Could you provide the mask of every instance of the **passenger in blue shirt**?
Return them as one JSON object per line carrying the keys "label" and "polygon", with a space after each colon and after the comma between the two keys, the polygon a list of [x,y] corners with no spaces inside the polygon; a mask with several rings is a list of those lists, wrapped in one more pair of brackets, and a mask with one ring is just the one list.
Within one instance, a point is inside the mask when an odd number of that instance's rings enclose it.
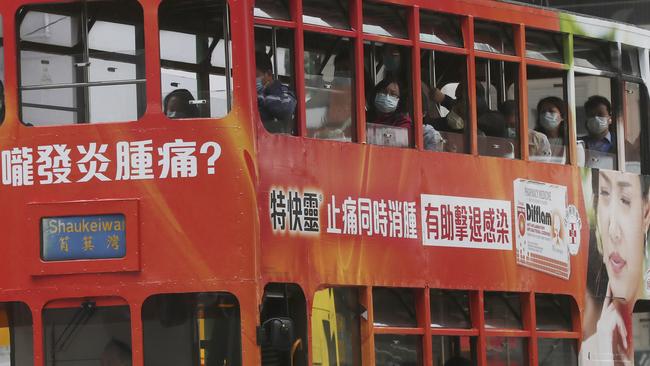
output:
{"label": "passenger in blue shirt", "polygon": [[615,154],[617,149],[617,145],[616,135],[612,128],[611,102],[603,96],[596,95],[590,97],[585,103],[584,108],[586,116],[586,128],[589,135],[579,138],[585,142],[586,149],[606,153]]}
{"label": "passenger in blue shirt", "polygon": [[279,80],[274,80],[273,66],[269,57],[263,50],[256,53],[256,84],[258,105],[260,116],[265,127],[269,132],[278,133],[286,133],[290,134],[294,132],[294,125],[293,120],[297,101],[294,93],[285,85]]}

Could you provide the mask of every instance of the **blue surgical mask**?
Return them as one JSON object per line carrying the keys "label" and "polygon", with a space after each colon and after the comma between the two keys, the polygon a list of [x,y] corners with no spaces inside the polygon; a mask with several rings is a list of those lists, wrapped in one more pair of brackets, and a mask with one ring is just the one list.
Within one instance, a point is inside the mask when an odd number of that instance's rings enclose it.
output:
{"label": "blue surgical mask", "polygon": [[375,106],[379,112],[384,113],[391,113],[395,111],[399,102],[399,98],[394,96],[383,93],[378,93],[375,98]]}
{"label": "blue surgical mask", "polygon": [[589,132],[595,135],[600,134],[607,130],[609,123],[610,117],[604,117],[596,116],[588,118],[586,126]]}
{"label": "blue surgical mask", "polygon": [[543,128],[547,130],[554,130],[560,125],[561,121],[560,115],[557,113],[550,112],[546,112],[542,114],[540,119],[540,123]]}
{"label": "blue surgical mask", "polygon": [[263,82],[262,81],[262,77],[257,77],[256,80],[256,85],[257,93],[260,94],[261,94],[264,88]]}

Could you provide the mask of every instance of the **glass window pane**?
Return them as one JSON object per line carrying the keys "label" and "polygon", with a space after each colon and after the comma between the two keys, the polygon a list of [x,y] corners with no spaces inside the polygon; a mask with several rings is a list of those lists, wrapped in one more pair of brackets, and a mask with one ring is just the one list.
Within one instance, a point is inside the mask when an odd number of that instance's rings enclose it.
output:
{"label": "glass window pane", "polygon": [[494,292],[486,292],[484,296],[484,303],[485,323],[487,328],[512,329],[523,329],[520,293]]}
{"label": "glass window pane", "polygon": [[65,364],[97,364],[109,362],[126,364],[131,362],[131,324],[129,307],[125,305],[105,306],[97,306],[95,302],[85,301],[74,307],[51,307],[55,304],[50,304],[43,312],[43,341],[45,365],[50,366]]}
{"label": "glass window pane", "polygon": [[538,341],[538,366],[553,366],[557,365],[570,366],[577,366],[578,364],[577,341],[573,339],[548,339],[540,338]]}
{"label": "glass window pane", "polygon": [[625,171],[641,174],[641,143],[642,99],[642,90],[640,85],[635,83],[625,82],[625,91],[624,95],[625,101],[624,121],[625,143]]}
{"label": "glass window pane", "polygon": [[477,341],[476,337],[454,336],[433,336],[432,339],[433,361],[433,365],[440,366],[444,365],[465,366],[472,366],[477,365]]}
{"label": "glass window pane", "polygon": [[513,159],[520,157],[519,140],[520,133],[519,128],[519,105],[518,90],[519,86],[518,71],[519,65],[514,63],[484,59],[476,59],[476,73],[477,81],[476,86],[478,126],[479,132],[478,143],[479,155]]}
{"label": "glass window pane", "polygon": [[0,303],[0,365],[20,365],[31,366],[34,364],[33,359],[33,322],[31,313],[26,304],[18,302],[8,302],[6,303]]}
{"label": "glass window pane", "polygon": [[564,80],[567,74],[563,71],[547,69],[529,66],[527,70],[528,104],[528,116],[529,156],[530,160],[549,163],[564,164],[568,163],[568,110],[564,98],[566,90]]}
{"label": "glass window pane", "polygon": [[341,141],[351,141],[356,130],[355,103],[353,45],[349,40],[338,37],[306,32],[305,37],[305,77],[306,91],[305,98],[308,136],[318,138]]}
{"label": "glass window pane", "polygon": [[290,20],[289,5],[288,0],[255,0],[254,16],[257,17],[276,19],[283,20]]}
{"label": "glass window pane", "polygon": [[347,0],[303,0],[303,23],[342,29],[349,29],[350,27],[349,23],[348,2]]}
{"label": "glass window pane", "polygon": [[265,128],[272,133],[297,134],[296,113],[297,100],[295,94],[294,61],[294,34],[292,30],[277,28],[255,27],[256,79],[259,115]]}
{"label": "glass window pane", "polygon": [[429,50],[422,50],[420,55],[422,81],[421,85],[422,99],[424,146],[425,150],[463,153],[468,153],[469,129],[465,127],[468,120],[467,105],[466,57]]}
{"label": "glass window pane", "polygon": [[226,293],[187,293],[183,294],[164,294],[151,296],[143,303],[142,312],[144,343],[144,364],[161,366],[184,365],[194,364],[201,365],[241,365],[240,313],[238,301],[233,295]]}
{"label": "glass window pane", "polygon": [[528,340],[524,338],[491,337],[490,337],[488,337],[486,342],[487,344],[487,365],[504,366],[527,366],[528,364],[527,346]]}
{"label": "glass window pane", "polygon": [[614,70],[612,59],[613,47],[611,43],[577,37],[574,37],[574,55],[575,65],[578,66],[600,70],[606,71],[609,70]]}
{"label": "glass window pane", "polygon": [[463,47],[463,39],[460,24],[460,19],[456,16],[439,14],[426,11],[420,11],[420,41],[431,43],[447,45],[458,47]]}
{"label": "glass window pane", "polygon": [[536,308],[536,318],[537,330],[550,331],[570,331],[573,329],[572,324],[572,308],[574,303],[572,297],[565,295],[543,294],[535,294]]}
{"label": "glass window pane", "polygon": [[[18,17],[21,37],[19,45],[21,98],[21,118],[23,123],[30,126],[96,122],[129,121],[138,119],[146,110],[143,20],[142,8],[136,0],[114,1],[91,2],[86,6],[79,2],[62,4],[30,5],[22,8],[20,14],[25,14],[24,18]],[[125,95],[119,96],[113,94],[117,92]]]}
{"label": "glass window pane", "polygon": [[563,62],[563,36],[557,33],[553,33],[530,29],[526,29],[526,57],[535,59],[559,62]]}
{"label": "glass window pane", "polygon": [[622,46],[622,70],[624,74],[640,77],[641,75],[639,61],[639,51],[637,48],[626,46]]}
{"label": "glass window pane", "polygon": [[396,6],[381,4],[376,4],[365,2],[363,4],[363,33],[407,39],[408,38],[407,25],[406,9]]}
{"label": "glass window pane", "polygon": [[616,116],[612,114],[618,109],[614,108],[615,103],[612,99],[612,80],[604,77],[576,74],[576,125],[578,138],[585,151],[585,165],[588,167],[613,170],[617,168],[617,145]]}
{"label": "glass window pane", "polygon": [[404,366],[416,366],[422,364],[421,347],[421,337],[414,335],[375,335],[375,366],[393,366],[397,365]]}
{"label": "glass window pane", "polygon": [[328,288],[316,292],[313,300],[311,320],[312,324],[311,330],[312,334],[312,365],[361,365],[360,308],[358,290],[353,288]]}
{"label": "glass window pane", "polygon": [[640,365],[645,366],[644,362],[650,359],[650,301],[646,300],[640,300],[635,303],[632,315],[632,327],[634,351],[634,365]]}
{"label": "glass window pane", "polygon": [[232,104],[232,72],[230,32],[225,26],[227,13],[225,0],[216,1],[204,0],[166,0],[161,3],[159,11],[161,54],[161,73],[163,105],[163,111],[170,119],[223,117],[227,114]]}
{"label": "glass window pane", "polygon": [[375,287],[373,293],[374,326],[404,327],[417,327],[416,313],[415,308],[415,300],[413,290],[404,288],[387,288]]}
{"label": "glass window pane", "polygon": [[513,27],[512,25],[481,21],[475,21],[475,37],[474,46],[475,50],[497,53],[509,54],[514,55],[514,42]]}
{"label": "glass window pane", "polygon": [[366,71],[365,86],[365,93],[367,100],[366,126],[367,142],[371,144],[399,147],[408,147],[413,146],[413,133],[411,88],[412,88],[410,67],[411,51],[409,47],[405,47],[371,42],[364,44],[364,66]]}
{"label": "glass window pane", "polygon": [[472,324],[470,315],[469,294],[467,291],[448,290],[430,289],[430,296],[431,322],[431,327],[438,328],[471,328]]}

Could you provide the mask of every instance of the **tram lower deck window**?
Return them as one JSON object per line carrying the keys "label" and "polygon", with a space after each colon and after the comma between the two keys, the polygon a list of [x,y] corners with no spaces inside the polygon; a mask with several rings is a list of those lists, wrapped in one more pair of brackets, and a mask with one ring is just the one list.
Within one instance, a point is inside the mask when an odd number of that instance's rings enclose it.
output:
{"label": "tram lower deck window", "polygon": [[143,11],[137,0],[104,0],[89,2],[71,2],[24,6],[16,13],[19,32],[19,50],[21,121],[27,125],[50,125],[97,122],[130,121],[138,119],[144,112],[146,106],[145,85]]}
{"label": "tram lower deck window", "polygon": [[144,366],[205,365],[241,365],[240,311],[237,299],[230,293],[207,293],[161,294],[149,297],[144,303],[142,309],[142,317],[144,336]]}
{"label": "tram lower deck window", "polygon": [[18,302],[9,302],[5,303],[0,303],[0,365],[13,365],[30,366],[34,364],[33,357],[33,329],[32,316],[30,311],[26,304]]}

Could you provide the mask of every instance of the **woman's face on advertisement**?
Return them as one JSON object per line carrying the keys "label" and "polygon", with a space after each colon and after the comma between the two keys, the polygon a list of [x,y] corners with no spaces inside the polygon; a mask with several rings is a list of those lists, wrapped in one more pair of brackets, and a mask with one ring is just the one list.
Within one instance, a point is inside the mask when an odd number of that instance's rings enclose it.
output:
{"label": "woman's face on advertisement", "polygon": [[644,244],[644,231],[647,230],[648,212],[647,198],[642,196],[642,189],[639,176],[611,171],[599,171],[599,180],[597,220],[603,251],[603,260],[609,276],[609,284],[614,298],[623,298],[629,302],[635,301],[642,281],[643,272]]}

